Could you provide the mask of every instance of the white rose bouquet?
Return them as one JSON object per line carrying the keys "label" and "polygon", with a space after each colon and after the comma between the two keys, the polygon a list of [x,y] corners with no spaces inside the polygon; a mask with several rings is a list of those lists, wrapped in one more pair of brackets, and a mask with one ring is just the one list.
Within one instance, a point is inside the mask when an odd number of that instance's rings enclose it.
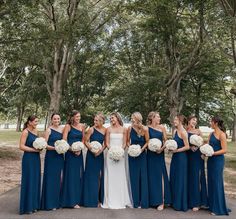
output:
{"label": "white rose bouquet", "polygon": [[148,147],[149,150],[155,152],[161,149],[162,145],[162,143],[159,139],[155,138],[153,138],[149,140]]}
{"label": "white rose bouquet", "polygon": [[200,147],[200,152],[206,156],[207,157],[211,157],[214,153],[214,151],[211,145],[207,144],[204,144],[204,145]]}
{"label": "white rose bouquet", "polygon": [[172,140],[167,140],[165,143],[166,150],[171,152],[172,151],[176,150],[178,147],[177,142],[176,141],[171,139]]}
{"label": "white rose bouquet", "polygon": [[123,158],[124,156],[124,149],[122,147],[115,146],[111,147],[108,151],[108,157],[112,160],[116,162],[117,162]]}
{"label": "white rose bouquet", "polygon": [[135,144],[131,145],[128,147],[128,152],[129,156],[134,157],[138,157],[141,153],[141,146],[139,145],[133,145]]}
{"label": "white rose bouquet", "polygon": [[38,137],[38,139],[37,137],[33,143],[33,146],[35,149],[42,150],[47,148],[47,143],[45,139],[46,138],[40,137]]}
{"label": "white rose bouquet", "polygon": [[55,145],[55,149],[58,154],[63,154],[67,152],[70,146],[69,145],[67,142],[68,141],[66,141],[62,139],[63,140],[57,140],[54,145]]}
{"label": "white rose bouquet", "polygon": [[195,135],[191,135],[190,138],[190,143],[195,146],[198,147],[202,146],[204,142],[202,137],[198,135],[194,134]]}
{"label": "white rose bouquet", "polygon": [[74,152],[77,152],[83,150],[85,147],[83,143],[84,142],[76,141],[78,142],[74,142],[71,146],[71,150]]}
{"label": "white rose bouquet", "polygon": [[93,153],[97,153],[98,151],[102,149],[102,145],[97,141],[92,141],[91,143],[90,141],[91,148],[92,146],[91,150]]}

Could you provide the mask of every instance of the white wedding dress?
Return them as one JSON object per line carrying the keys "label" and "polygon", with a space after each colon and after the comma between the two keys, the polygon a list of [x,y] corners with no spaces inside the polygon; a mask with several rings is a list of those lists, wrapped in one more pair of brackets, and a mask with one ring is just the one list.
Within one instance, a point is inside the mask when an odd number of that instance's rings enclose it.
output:
{"label": "white wedding dress", "polygon": [[[127,155],[119,161],[117,162],[112,161],[107,155],[105,155],[104,176],[104,201],[102,206],[103,208],[116,209],[123,209],[127,206],[131,207],[132,206],[131,201],[131,195],[129,183],[128,178],[127,159]],[[121,133],[110,133],[110,147],[117,146],[118,146],[122,147],[123,141],[123,134]]]}

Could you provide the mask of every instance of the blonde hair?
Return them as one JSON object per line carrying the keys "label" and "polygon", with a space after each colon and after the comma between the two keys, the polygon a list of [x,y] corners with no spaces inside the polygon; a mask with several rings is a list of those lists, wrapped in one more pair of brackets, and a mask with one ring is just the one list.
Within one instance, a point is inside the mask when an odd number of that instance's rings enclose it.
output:
{"label": "blonde hair", "polygon": [[104,117],[103,113],[100,112],[96,114],[95,117],[98,117],[98,119],[103,125],[105,122],[105,115]]}
{"label": "blonde hair", "polygon": [[155,111],[151,111],[148,115],[146,123],[149,125],[151,125],[152,121],[152,120],[155,116],[156,115],[160,115],[159,112]]}
{"label": "blonde hair", "polygon": [[117,112],[112,112],[111,115],[112,117],[112,115],[116,117],[118,121],[118,122],[122,127],[123,125],[123,123],[121,115]]}
{"label": "blonde hair", "polygon": [[143,117],[142,116],[140,112],[135,112],[130,116],[133,117],[137,120],[138,124],[142,124]]}

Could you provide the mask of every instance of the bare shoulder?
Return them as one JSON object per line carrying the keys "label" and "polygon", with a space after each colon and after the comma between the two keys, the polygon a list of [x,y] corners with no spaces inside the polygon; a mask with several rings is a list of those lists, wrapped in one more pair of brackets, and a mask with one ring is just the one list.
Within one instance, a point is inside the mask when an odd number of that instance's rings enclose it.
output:
{"label": "bare shoulder", "polygon": [[162,124],[161,123],[160,128],[163,132],[167,130],[166,129],[164,125]]}
{"label": "bare shoulder", "polygon": [[186,138],[188,135],[186,130],[184,129],[182,130],[181,130],[180,134],[182,138]]}
{"label": "bare shoulder", "polygon": [[126,127],[122,127],[123,131],[123,133],[127,132],[128,129]]}
{"label": "bare shoulder", "polygon": [[24,129],[21,134],[21,137],[26,136],[28,136],[28,130],[26,129]]}
{"label": "bare shoulder", "polygon": [[143,126],[143,129],[146,133],[148,130],[148,126]]}
{"label": "bare shoulder", "polygon": [[71,128],[70,124],[66,124],[64,128],[64,132],[65,131],[67,130],[68,132]]}
{"label": "bare shoulder", "polygon": [[227,138],[226,133],[222,131],[220,133],[220,139],[222,140],[226,140]]}
{"label": "bare shoulder", "polygon": [[49,134],[51,133],[51,129],[52,128],[48,127],[45,132]]}

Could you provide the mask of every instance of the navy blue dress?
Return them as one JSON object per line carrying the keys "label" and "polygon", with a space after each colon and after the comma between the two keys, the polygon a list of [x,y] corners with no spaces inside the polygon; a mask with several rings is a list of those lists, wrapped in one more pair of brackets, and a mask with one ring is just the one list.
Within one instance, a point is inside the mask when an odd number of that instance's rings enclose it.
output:
{"label": "navy blue dress", "polygon": [[[158,154],[155,152],[148,150],[147,151],[147,166],[148,178],[149,200],[149,205],[153,207],[155,207],[162,204],[170,204],[171,202],[170,186],[165,163],[164,150],[162,153]],[[163,144],[163,133],[150,127],[149,128],[149,133],[150,139],[155,138],[159,139]],[[164,185],[161,183],[164,182]],[[164,190],[163,192],[163,188],[164,186]],[[163,198],[163,194],[164,192],[164,196]]]}
{"label": "navy blue dress", "polygon": [[[84,181],[84,206],[87,207],[97,207],[99,203],[103,203],[104,193],[104,156],[103,151],[99,156],[95,157],[95,155],[89,150],[87,151],[85,168]],[[90,142],[94,141],[98,141],[101,144],[103,144],[104,138],[106,136],[94,128],[94,131],[90,138]]]}
{"label": "navy blue dress", "polygon": [[[189,208],[191,208],[203,206],[207,206],[208,204],[206,181],[205,172],[205,168],[204,161],[201,157],[201,153],[199,149],[198,150],[194,152],[190,149],[187,153],[188,157],[188,204]],[[188,133],[188,136],[190,140],[190,136],[194,134],[192,133]],[[190,144],[190,146],[194,146],[192,145]]]}
{"label": "navy blue dress", "polygon": [[[62,174],[64,163],[64,159],[63,154],[59,154],[54,150],[47,150],[45,157],[44,169],[43,182],[42,192],[41,205],[41,209],[45,210],[49,210],[60,207],[60,202],[61,184]],[[51,129],[51,133],[48,139],[48,145],[53,146],[57,140],[61,140],[62,138],[62,133],[55,131],[57,130]]]}
{"label": "navy blue dress", "polygon": [[[62,189],[61,206],[64,207],[73,207],[78,204],[78,205],[82,205],[82,201],[83,201],[82,197],[83,185],[83,178],[84,172],[83,157],[82,150],[79,156],[74,153],[71,151],[67,151],[65,157],[63,176],[63,184]],[[77,128],[71,127],[71,129],[68,134],[67,140],[69,144],[70,145],[71,145],[75,142],[80,141],[82,141],[83,135],[82,131],[75,129]]]}
{"label": "navy blue dress", "polygon": [[[188,178],[187,176],[188,172],[187,167],[187,154],[184,150],[184,152],[178,152],[173,154],[172,157],[170,168],[170,183],[172,199],[172,205],[175,210],[182,211],[187,211],[188,209],[188,193],[187,182]],[[178,136],[177,130],[173,139],[177,142],[178,146],[178,148],[180,148],[184,147],[184,143],[182,139]]]}
{"label": "navy blue dress", "polygon": [[[208,174],[207,172],[208,179],[207,177],[208,185],[208,194],[209,206],[209,210],[217,215],[228,215],[229,209],[227,209],[224,191],[224,182],[223,177],[224,163],[225,161],[223,153],[222,155],[218,155],[214,156],[208,158],[207,165]],[[222,150],[221,149],[221,142],[215,136],[213,132],[210,137],[209,144],[213,147],[214,151]]]}
{"label": "navy blue dress", "polygon": [[[22,162],[22,173],[21,182],[20,203],[20,214],[30,213],[36,210],[40,209],[40,202],[41,180],[41,173],[40,156],[39,152],[27,152],[25,151],[23,155]],[[37,136],[29,131],[28,132],[28,137],[27,137],[25,145],[29,147],[33,148],[33,143],[37,137]]]}
{"label": "navy blue dress", "polygon": [[[139,208],[137,207],[141,206],[141,208],[147,208],[149,207],[148,188],[147,167],[147,158],[146,151],[144,151],[137,157],[133,157],[129,156],[128,158],[129,162],[129,172],[130,176],[131,190],[133,202],[133,207],[135,208]],[[138,144],[142,147],[146,143],[145,141],[145,137],[143,136],[138,136],[137,132],[132,128],[130,134],[131,144]]]}

